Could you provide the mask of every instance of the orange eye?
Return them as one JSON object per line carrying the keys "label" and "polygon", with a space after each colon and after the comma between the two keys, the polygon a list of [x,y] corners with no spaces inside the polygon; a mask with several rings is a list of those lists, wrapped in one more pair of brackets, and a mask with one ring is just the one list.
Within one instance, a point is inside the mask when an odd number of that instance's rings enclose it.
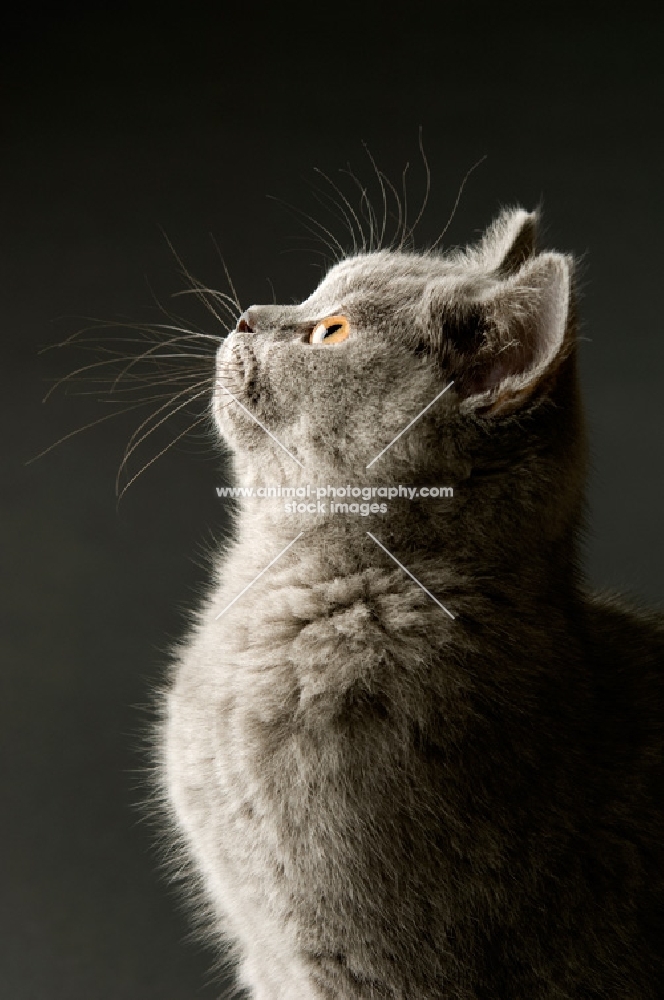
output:
{"label": "orange eye", "polygon": [[309,336],[309,343],[313,344],[322,343],[328,344],[340,342],[348,338],[350,331],[350,324],[346,317],[339,315],[335,315],[318,322]]}

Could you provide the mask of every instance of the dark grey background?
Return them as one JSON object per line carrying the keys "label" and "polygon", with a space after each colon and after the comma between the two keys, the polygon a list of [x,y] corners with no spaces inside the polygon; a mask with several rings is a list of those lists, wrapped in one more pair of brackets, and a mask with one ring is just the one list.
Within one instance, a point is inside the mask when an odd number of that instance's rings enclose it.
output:
{"label": "dark grey background", "polygon": [[129,416],[86,431],[29,466],[23,463],[62,435],[104,412],[94,398],[57,395],[44,406],[40,401],[51,379],[79,363],[78,356],[37,350],[76,330],[79,316],[147,318],[152,305],[147,279],[164,300],[183,285],[159,227],[163,227],[193,272],[217,286],[224,278],[208,233],[216,234],[244,304],[271,300],[270,277],[281,300],[308,293],[318,276],[313,255],[291,249],[303,231],[269,193],[322,215],[306,183],[316,165],[338,177],[347,160],[364,179],[371,174],[362,139],[396,183],[407,159],[414,203],[425,186],[416,135],[421,124],[433,177],[429,206],[420,228],[424,242],[439,232],[451,211],[463,175],[483,154],[488,158],[470,177],[445,242],[473,239],[503,203],[544,204],[545,244],[585,256],[582,285],[582,369],[594,460],[586,563],[592,578],[660,603],[664,595],[662,509],[662,259],[661,30],[652,8],[628,6],[620,16],[603,7],[410,4],[399,14],[379,4],[356,11],[337,6],[163,5],[154,9],[91,3],[86,8],[22,9],[2,31],[2,218],[3,528],[6,589],[2,603],[2,819],[0,825],[0,1000],[178,1000],[219,995],[223,985],[210,974],[212,954],[186,939],[188,920],[158,872],[153,832],[140,818],[142,742],[150,693],[163,670],[168,642],[183,629],[183,611],[207,578],[199,555],[225,518],[213,488],[225,481],[222,459],[202,436],[170,451],[137,481],[117,509],[113,481],[133,421]]}

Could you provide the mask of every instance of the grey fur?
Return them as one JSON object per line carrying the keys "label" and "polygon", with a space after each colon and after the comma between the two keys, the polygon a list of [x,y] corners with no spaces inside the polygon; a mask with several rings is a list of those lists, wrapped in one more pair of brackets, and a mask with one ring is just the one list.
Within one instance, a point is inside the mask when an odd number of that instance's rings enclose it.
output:
{"label": "grey fur", "polygon": [[[335,265],[310,297],[299,306],[254,306],[220,348],[214,414],[242,485],[324,483],[453,485],[454,499],[393,503],[388,517],[285,515],[282,504],[242,500],[234,540],[218,560],[213,588],[180,650],[162,705],[158,766],[164,803],[214,932],[235,954],[239,981],[255,1000],[388,1000],[554,1000],[589,998],[652,1000],[663,995],[662,824],[662,622],[615,600],[589,594],[579,570],[578,545],[584,502],[586,449],[576,371],[571,257],[535,251],[536,214],[507,209],[475,248],[446,255],[383,250],[354,256]],[[352,335],[340,344],[308,344],[305,336],[317,321],[334,313],[349,317]],[[453,621],[374,544],[369,530],[456,616]],[[365,466],[453,378],[453,387],[367,471]],[[300,531],[304,535],[222,615],[215,618]],[[225,393],[221,383],[304,465],[302,469]]]}

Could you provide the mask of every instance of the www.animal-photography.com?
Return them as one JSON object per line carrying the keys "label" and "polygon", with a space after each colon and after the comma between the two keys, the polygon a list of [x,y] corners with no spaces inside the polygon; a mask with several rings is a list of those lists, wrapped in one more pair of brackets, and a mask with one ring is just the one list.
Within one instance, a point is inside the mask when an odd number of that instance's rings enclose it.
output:
{"label": "www.animal-photography.com", "polygon": [[2,31],[3,458],[2,523],[4,535],[0,998],[27,1000],[660,1000],[664,993],[664,612],[662,505],[662,328],[657,289],[662,266],[661,32],[656,10],[478,4],[410,8],[95,4],[15,8]]}

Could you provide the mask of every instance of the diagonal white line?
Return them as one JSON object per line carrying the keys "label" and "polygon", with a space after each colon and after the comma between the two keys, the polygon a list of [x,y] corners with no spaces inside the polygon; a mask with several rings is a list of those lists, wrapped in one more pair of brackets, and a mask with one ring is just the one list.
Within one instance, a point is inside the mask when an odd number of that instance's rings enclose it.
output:
{"label": "diagonal white line", "polygon": [[224,390],[243,410],[251,419],[255,421],[258,425],[270,438],[274,440],[277,445],[289,455],[300,467],[304,469],[304,465],[262,424],[251,412],[248,408],[243,405],[225,386],[219,379],[216,379],[217,384],[221,386]]}
{"label": "diagonal white line", "polygon": [[367,533],[372,539],[417,585],[443,610],[448,614],[451,619],[455,620],[455,616],[407,569],[403,564],[399,562],[396,558],[372,533],[367,531]]}
{"label": "diagonal white line", "polygon": [[418,420],[453,384],[455,380],[452,380],[442,391],[409,422],[393,439],[365,468],[368,469]]}
{"label": "diagonal white line", "polygon": [[301,531],[283,550],[259,573],[257,575],[219,614],[214,617],[218,619],[259,579],[299,538],[305,532]]}

